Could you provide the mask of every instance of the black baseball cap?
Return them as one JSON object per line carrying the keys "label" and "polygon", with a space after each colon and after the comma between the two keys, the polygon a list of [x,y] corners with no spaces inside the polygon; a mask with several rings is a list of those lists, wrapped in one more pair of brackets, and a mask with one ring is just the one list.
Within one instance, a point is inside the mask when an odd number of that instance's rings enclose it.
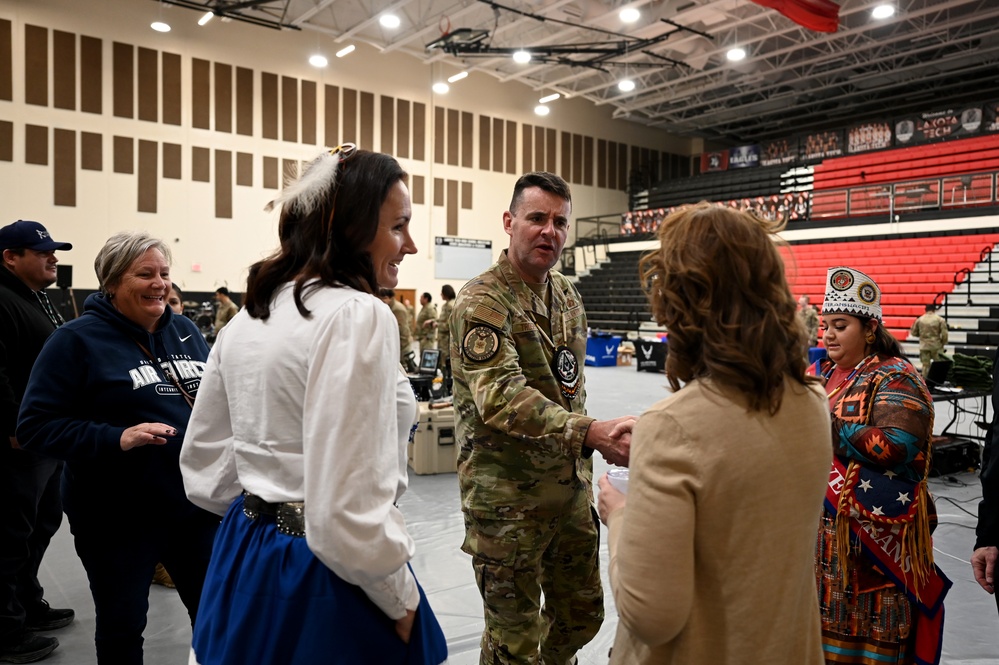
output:
{"label": "black baseball cap", "polygon": [[72,249],[72,244],[54,241],[44,226],[38,222],[25,220],[20,220],[0,228],[0,251],[8,249],[29,249],[37,251],[66,250]]}

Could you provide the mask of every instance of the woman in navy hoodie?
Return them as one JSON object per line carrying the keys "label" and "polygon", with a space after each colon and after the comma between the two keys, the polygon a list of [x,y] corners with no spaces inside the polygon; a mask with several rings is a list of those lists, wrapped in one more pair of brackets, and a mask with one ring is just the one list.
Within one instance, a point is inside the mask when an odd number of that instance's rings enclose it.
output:
{"label": "woman in navy hoodie", "polygon": [[170,287],[170,251],[164,243],[141,232],[120,233],[109,239],[94,261],[101,291],[86,298],[83,315],[60,328],[52,335],[35,363],[21,408],[17,434],[23,446],[66,461],[62,494],[78,554],[87,572],[96,609],[96,647],[99,664],[134,665],[142,663],[142,633],[147,621],[149,582],[159,561],[170,571],[193,625],[219,519],[187,501],[177,461],[209,349],[194,323],[165,306]]}

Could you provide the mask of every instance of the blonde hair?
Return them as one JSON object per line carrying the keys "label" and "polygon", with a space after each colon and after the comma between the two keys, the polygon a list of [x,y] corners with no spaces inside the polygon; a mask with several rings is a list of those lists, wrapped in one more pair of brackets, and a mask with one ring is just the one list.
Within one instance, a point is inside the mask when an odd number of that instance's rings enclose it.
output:
{"label": "blonde hair", "polygon": [[162,253],[168,265],[172,264],[172,256],[169,248],[162,240],[154,238],[142,231],[121,232],[110,237],[100,251],[95,259],[94,266],[100,289],[103,293],[108,294],[108,289],[117,286],[130,265],[150,249],[157,249]]}

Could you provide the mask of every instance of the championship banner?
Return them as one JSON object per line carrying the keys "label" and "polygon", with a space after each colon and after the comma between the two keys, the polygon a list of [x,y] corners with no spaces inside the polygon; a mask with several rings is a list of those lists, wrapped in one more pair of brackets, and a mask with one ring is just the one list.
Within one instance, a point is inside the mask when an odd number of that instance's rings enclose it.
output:
{"label": "championship banner", "polygon": [[746,146],[741,146],[729,149],[728,164],[729,169],[756,167],[760,165],[760,145],[748,145]]}
{"label": "championship banner", "polygon": [[847,131],[847,153],[851,154],[875,150],[890,148],[892,144],[892,134],[890,122],[870,122],[851,126]]}
{"label": "championship banner", "polygon": [[952,138],[960,138],[979,134],[983,124],[983,113],[980,105],[962,108],[941,110],[921,113],[913,116],[895,120],[895,146],[917,145]]}
{"label": "championship banner", "polygon": [[995,102],[991,102],[985,105],[983,110],[984,112],[982,132],[999,132],[999,101]]}
{"label": "championship banner", "polygon": [[706,152],[701,154],[701,173],[725,171],[728,167],[728,160],[729,152],[726,150],[715,152]]}
{"label": "championship banner", "polygon": [[761,145],[760,165],[765,167],[789,164],[797,161],[799,149],[797,138],[787,139],[786,138],[763,142]]}
{"label": "championship banner", "polygon": [[803,158],[807,161],[821,160],[832,157],[837,157],[844,154],[844,138],[842,130],[830,130],[806,135],[801,140],[803,147]]}

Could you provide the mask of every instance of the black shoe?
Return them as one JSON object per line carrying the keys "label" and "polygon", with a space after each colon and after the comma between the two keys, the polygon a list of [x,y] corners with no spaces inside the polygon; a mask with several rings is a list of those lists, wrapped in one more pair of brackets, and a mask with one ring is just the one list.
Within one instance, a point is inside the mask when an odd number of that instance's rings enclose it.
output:
{"label": "black shoe", "polygon": [[19,636],[20,640],[8,646],[0,647],[0,662],[9,663],[30,663],[42,660],[50,655],[58,646],[58,640],[54,637],[38,635],[23,631]]}
{"label": "black shoe", "polygon": [[49,607],[48,603],[43,600],[41,609],[33,612],[28,613],[25,621],[24,628],[29,631],[47,631],[62,628],[72,623],[75,617],[75,612],[71,609],[56,609]]}

